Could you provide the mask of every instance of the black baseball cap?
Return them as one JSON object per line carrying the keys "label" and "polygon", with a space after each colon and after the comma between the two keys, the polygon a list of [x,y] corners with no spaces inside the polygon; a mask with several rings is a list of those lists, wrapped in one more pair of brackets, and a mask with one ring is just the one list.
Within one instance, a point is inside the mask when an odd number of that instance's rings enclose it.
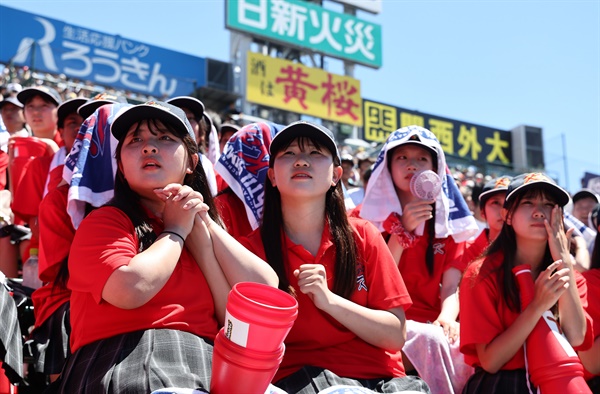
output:
{"label": "black baseball cap", "polygon": [[48,99],[54,103],[57,107],[62,103],[62,99],[56,90],[52,88],[45,86],[38,86],[34,87],[29,87],[24,89],[17,94],[17,98],[21,103],[25,104],[28,100],[36,95],[42,96]]}
{"label": "black baseball cap", "polygon": [[600,203],[597,193],[596,195],[592,190],[585,188],[584,188],[575,193],[572,198],[573,202],[574,203],[584,198],[590,198],[595,199],[596,203]]}
{"label": "black baseball cap", "polygon": [[14,105],[20,108],[23,108],[24,105],[14,96],[7,96],[1,101],[0,102],[0,108],[2,108],[5,104],[9,103]]}
{"label": "black baseball cap", "polygon": [[483,207],[488,199],[493,195],[497,193],[502,193],[506,194],[509,184],[513,177],[507,176],[503,176],[491,180],[484,185],[482,191],[479,195],[480,206]]}
{"label": "black baseball cap", "polygon": [[516,195],[533,187],[538,188],[542,188],[554,196],[557,202],[557,204],[563,207],[569,202],[569,195],[565,190],[558,186],[554,180],[548,176],[542,173],[526,173],[515,177],[511,181],[508,187],[505,202],[505,207],[510,200]]}
{"label": "black baseball cap", "polygon": [[72,99],[71,99],[64,102],[59,106],[57,110],[58,124],[60,125],[68,115],[74,112],[78,114],[78,109],[81,105],[87,101],[87,99],[82,97],[77,97]]}
{"label": "black baseball cap", "polygon": [[111,126],[111,132],[116,139],[120,141],[125,136],[132,125],[144,119],[156,119],[175,128],[180,131],[183,137],[187,132],[196,143],[195,134],[183,110],[171,104],[158,101],[147,101],[149,102],[128,107],[116,116]]}
{"label": "black baseball cap", "polygon": [[193,97],[187,96],[180,96],[169,99],[165,102],[171,104],[180,108],[186,108],[190,110],[198,121],[202,119],[205,109],[204,104],[199,100]]}
{"label": "black baseball cap", "polygon": [[327,128],[321,125],[315,124],[305,121],[297,121],[287,126],[277,133],[273,138],[269,149],[272,157],[274,156],[274,153],[278,152],[285,144],[298,137],[304,137],[315,138],[318,142],[326,147],[341,161],[340,154],[336,145],[333,133]]}

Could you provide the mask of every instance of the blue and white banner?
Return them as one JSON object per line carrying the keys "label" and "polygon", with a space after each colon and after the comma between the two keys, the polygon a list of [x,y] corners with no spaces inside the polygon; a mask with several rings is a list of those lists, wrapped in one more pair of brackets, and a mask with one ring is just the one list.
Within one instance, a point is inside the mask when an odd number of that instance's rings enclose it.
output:
{"label": "blue and white banner", "polygon": [[206,63],[205,59],[127,39],[119,36],[99,32],[60,21],[6,7],[0,5],[0,62],[23,66],[27,66],[32,69],[55,74],[64,74],[69,77],[93,82],[99,85],[138,92],[160,98],[185,95],[190,95],[196,88],[206,85]]}

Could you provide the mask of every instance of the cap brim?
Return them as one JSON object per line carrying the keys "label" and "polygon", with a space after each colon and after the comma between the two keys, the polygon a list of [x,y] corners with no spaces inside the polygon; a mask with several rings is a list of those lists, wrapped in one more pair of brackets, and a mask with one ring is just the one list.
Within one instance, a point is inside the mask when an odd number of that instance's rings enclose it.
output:
{"label": "cap brim", "polygon": [[20,108],[22,108],[24,107],[22,103],[15,97],[13,96],[8,96],[10,97],[5,97],[4,100],[0,101],[0,108],[2,108],[5,104],[9,103],[14,105]]}
{"label": "cap brim", "polygon": [[92,115],[98,108],[102,106],[108,104],[112,104],[116,102],[109,100],[97,100],[95,101],[87,102],[83,104],[78,108],[78,112],[80,116],[81,116],[85,119]]}
{"label": "cap brim", "polygon": [[198,120],[202,118],[205,110],[203,103],[198,100],[184,96],[176,97],[166,101],[168,103],[172,105],[176,106],[180,108],[186,108],[190,110],[195,116]]}
{"label": "cap brim", "polygon": [[145,119],[158,119],[164,124],[170,125],[181,131],[181,136],[190,135],[195,139],[195,137],[191,134],[186,125],[176,114],[156,107],[152,105],[140,104],[129,108],[128,108],[116,117],[111,126],[111,132],[117,140],[121,140],[127,133],[133,124]]}
{"label": "cap brim", "polygon": [[301,122],[297,123],[294,123],[284,128],[274,136],[270,146],[270,153],[272,156],[274,152],[278,152],[285,144],[294,139],[300,137],[305,137],[314,138],[321,144],[328,148],[337,158],[341,160],[341,158],[335,142],[332,137],[325,131],[316,125],[306,122]]}
{"label": "cap brim", "polygon": [[569,202],[569,194],[564,190],[558,186],[549,182],[545,181],[537,181],[521,185],[510,191],[507,195],[505,201],[507,202],[512,199],[516,195],[524,192],[528,189],[533,187],[541,188],[548,192],[555,197],[557,204],[563,207]]}
{"label": "cap brim", "polygon": [[585,189],[579,191],[573,195],[572,199],[574,202],[584,198],[591,198],[595,200],[597,204],[598,203],[600,202],[597,195],[590,190]]}
{"label": "cap brim", "polygon": [[58,120],[63,119],[70,114],[74,112],[78,113],[78,108],[88,100],[84,98],[73,98],[73,99],[66,101],[59,106],[57,112]]}
{"label": "cap brim", "polygon": [[23,90],[16,95],[18,99],[21,103],[25,104],[28,100],[36,95],[44,96],[52,101],[58,107],[62,102],[52,95],[40,89],[33,88],[29,88]]}

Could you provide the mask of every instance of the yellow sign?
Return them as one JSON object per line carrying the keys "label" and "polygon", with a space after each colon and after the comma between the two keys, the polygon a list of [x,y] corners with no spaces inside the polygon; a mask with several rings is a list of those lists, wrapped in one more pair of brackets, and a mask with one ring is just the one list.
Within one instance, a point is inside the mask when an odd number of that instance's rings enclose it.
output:
{"label": "yellow sign", "polygon": [[362,100],[360,92],[360,81],[349,77],[329,73],[321,69],[310,68],[296,63],[251,52],[247,54],[247,101],[292,112],[308,115],[341,123],[362,126]]}
{"label": "yellow sign", "polygon": [[398,128],[397,119],[397,109],[394,107],[369,101],[364,101],[364,115],[365,119],[364,126],[365,139],[369,141],[380,142],[385,142],[389,135]]}

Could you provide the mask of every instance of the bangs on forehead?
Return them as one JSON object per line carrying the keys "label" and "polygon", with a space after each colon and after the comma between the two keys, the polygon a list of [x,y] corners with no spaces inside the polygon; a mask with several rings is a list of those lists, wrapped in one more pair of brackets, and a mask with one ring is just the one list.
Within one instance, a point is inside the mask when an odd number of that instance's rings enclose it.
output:
{"label": "bangs on forehead", "polygon": [[306,136],[302,136],[295,138],[291,139],[283,144],[282,146],[282,150],[284,150],[288,148],[294,141],[297,141],[298,146],[301,151],[305,151],[307,146],[308,145],[312,145],[321,151],[322,147],[323,146],[319,143],[317,139],[312,137]]}
{"label": "bangs on forehead", "polygon": [[541,188],[534,187],[524,191],[519,197],[518,195],[518,201],[522,201],[524,199],[532,199],[541,198],[546,199],[556,204],[558,203],[556,196],[545,188]]}
{"label": "bangs on forehead", "polygon": [[138,122],[133,134],[135,135],[139,134],[141,125],[144,123],[146,123],[150,132],[154,135],[169,133],[179,138],[184,138],[180,131],[169,124],[166,124],[157,119],[153,118],[145,119]]}

